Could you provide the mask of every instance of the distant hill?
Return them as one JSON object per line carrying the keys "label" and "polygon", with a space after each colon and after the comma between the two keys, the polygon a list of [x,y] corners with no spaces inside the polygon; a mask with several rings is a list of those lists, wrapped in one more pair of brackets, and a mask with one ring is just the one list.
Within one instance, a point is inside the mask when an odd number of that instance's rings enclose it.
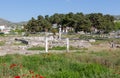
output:
{"label": "distant hill", "polygon": [[15,23],[21,25],[27,24],[27,21],[25,21],[21,22]]}
{"label": "distant hill", "polygon": [[27,22],[22,22],[14,23],[10,21],[0,18],[0,25],[5,25],[9,27],[22,26],[23,24],[27,24]]}
{"label": "distant hill", "polygon": [[120,20],[120,15],[113,15],[115,19],[116,20]]}

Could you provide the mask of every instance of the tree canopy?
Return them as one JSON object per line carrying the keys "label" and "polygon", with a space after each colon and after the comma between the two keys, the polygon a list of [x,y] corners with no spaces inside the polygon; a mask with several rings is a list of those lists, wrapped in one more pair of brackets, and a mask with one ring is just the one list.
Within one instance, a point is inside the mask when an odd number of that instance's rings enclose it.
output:
{"label": "tree canopy", "polygon": [[67,14],[61,14],[55,13],[54,15],[50,16],[49,15],[43,16],[40,15],[36,18],[38,19],[36,19],[32,17],[28,22],[26,26],[25,24],[25,30],[29,32],[39,32],[44,31],[48,30],[46,31],[51,31],[52,29],[52,24],[54,24],[61,25],[63,29],[64,28],[69,27],[74,29],[74,32],[84,31],[85,32],[91,32],[91,28],[93,27],[100,31],[104,31],[102,32],[107,33],[115,29],[117,25],[114,24],[114,17],[110,15],[106,14],[108,15],[104,15],[101,13],[92,13],[90,14],[76,13],[75,14],[71,12]]}

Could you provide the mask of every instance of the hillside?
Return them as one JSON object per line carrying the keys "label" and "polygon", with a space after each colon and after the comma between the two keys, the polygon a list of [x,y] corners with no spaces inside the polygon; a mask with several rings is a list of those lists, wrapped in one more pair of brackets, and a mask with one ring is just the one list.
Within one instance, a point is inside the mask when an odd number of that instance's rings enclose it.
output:
{"label": "hillside", "polygon": [[0,25],[4,25],[12,27],[19,26],[20,26],[27,23],[28,22],[22,22],[14,23],[10,21],[0,18]]}
{"label": "hillside", "polygon": [[116,20],[120,20],[120,15],[113,15]]}

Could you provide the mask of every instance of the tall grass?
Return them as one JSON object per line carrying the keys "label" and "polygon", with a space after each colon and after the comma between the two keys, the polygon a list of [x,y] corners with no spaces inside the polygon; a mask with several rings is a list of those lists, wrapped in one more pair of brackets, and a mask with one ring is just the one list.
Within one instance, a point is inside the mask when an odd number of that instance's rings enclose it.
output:
{"label": "tall grass", "polygon": [[[43,53],[43,54],[27,56],[17,55],[19,54],[13,55],[8,55],[0,57],[0,74],[1,78],[7,78],[5,77],[12,78],[17,75],[22,76],[24,74],[30,75],[29,76],[29,78],[32,78],[34,72],[34,75],[37,74],[44,76],[46,78],[120,78],[119,73],[115,71],[114,70],[114,69],[108,67],[103,64],[98,63],[93,60],[93,57],[90,59],[91,56],[95,56],[97,60],[97,56],[92,54],[90,54],[90,56],[86,53],[82,53],[76,52],[78,53],[70,53],[54,54],[50,53],[46,54]],[[11,70],[10,66],[13,65],[15,64],[14,68],[12,69]],[[84,56],[81,58],[82,54]],[[22,77],[25,78],[27,77]],[[22,65],[22,69],[21,67]]]}

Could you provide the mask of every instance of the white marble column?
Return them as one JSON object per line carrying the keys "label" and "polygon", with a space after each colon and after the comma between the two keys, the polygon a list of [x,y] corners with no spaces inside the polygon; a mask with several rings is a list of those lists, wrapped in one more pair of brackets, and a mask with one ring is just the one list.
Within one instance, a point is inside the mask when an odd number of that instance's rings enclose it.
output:
{"label": "white marble column", "polygon": [[46,36],[45,41],[45,52],[48,52],[48,38]]}
{"label": "white marble column", "polygon": [[67,50],[65,51],[69,52],[69,38],[66,38],[66,42]]}

